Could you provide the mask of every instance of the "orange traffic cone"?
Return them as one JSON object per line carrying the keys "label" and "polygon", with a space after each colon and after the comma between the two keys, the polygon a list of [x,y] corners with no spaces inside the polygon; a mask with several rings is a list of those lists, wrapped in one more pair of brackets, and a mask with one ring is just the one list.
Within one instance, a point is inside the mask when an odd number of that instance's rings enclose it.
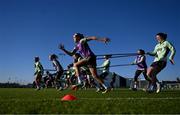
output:
{"label": "orange traffic cone", "polygon": [[78,99],[74,96],[70,94],[66,95],[60,100],[63,101],[71,101],[76,100]]}

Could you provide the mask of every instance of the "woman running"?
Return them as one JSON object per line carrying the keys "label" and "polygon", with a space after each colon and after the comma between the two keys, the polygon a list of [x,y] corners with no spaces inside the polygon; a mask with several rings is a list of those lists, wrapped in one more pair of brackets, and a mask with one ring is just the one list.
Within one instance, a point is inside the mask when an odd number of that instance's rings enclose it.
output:
{"label": "woman running", "polygon": [[[175,53],[176,51],[174,47],[171,43],[166,40],[167,38],[167,34],[163,33],[158,33],[157,35],[156,33],[156,38],[158,42],[158,43],[155,47],[154,51],[153,52],[149,52],[146,54],[149,54],[151,56],[155,56],[154,62],[151,65],[148,69],[147,72],[147,76],[151,78],[152,80],[152,86],[149,90],[149,91],[153,91],[155,87],[157,87],[156,89],[156,93],[159,93],[161,89],[161,87],[159,83],[158,82],[157,77],[156,77],[158,73],[162,71],[166,66],[167,62],[167,57],[170,50],[171,54],[170,53],[169,59],[172,64],[174,64],[174,59]],[[156,83],[157,81],[157,85]]]}
{"label": "woman running", "polygon": [[57,59],[58,58],[57,55],[53,54],[49,56],[49,60],[53,62],[52,63],[55,68],[56,72],[55,81],[56,89],[62,90],[63,88],[61,81],[61,77],[63,74],[64,70],[60,63]]}
{"label": "woman running", "polygon": [[[68,51],[63,47],[65,46],[61,44],[59,48],[67,54],[71,56],[77,52],[78,50],[79,52],[83,57],[84,58],[80,61],[76,63],[74,63],[74,67],[76,72],[76,77],[80,77],[80,71],[79,71],[81,66],[87,65],[88,66],[91,73],[94,79],[98,81],[105,89],[106,90],[102,93],[106,93],[108,91],[108,87],[106,86],[105,85],[102,80],[100,80],[97,74],[96,67],[97,63],[96,65],[96,57],[95,55],[90,48],[88,44],[89,41],[94,40],[100,41],[106,43],[110,41],[110,39],[106,38],[89,37],[87,37],[85,38],[83,34],[77,33],[76,32],[73,36],[74,41],[76,44],[76,45],[73,51],[71,52],[72,51]],[[77,84],[81,84],[81,82],[80,82]]]}
{"label": "woman running", "polygon": [[146,60],[145,51],[141,49],[140,48],[137,52],[138,55],[137,56],[134,62],[132,63],[138,66],[137,67],[134,77],[134,85],[132,89],[132,90],[136,91],[138,87],[138,78],[142,72],[144,76],[144,78],[148,81],[150,81],[147,76],[146,73],[147,75],[147,67]]}
{"label": "woman running", "polygon": [[35,78],[36,90],[40,90],[40,87],[41,81],[44,71],[42,64],[40,62],[40,58],[39,57],[35,57],[34,59],[35,63],[34,66],[35,64],[35,73],[34,74]]}

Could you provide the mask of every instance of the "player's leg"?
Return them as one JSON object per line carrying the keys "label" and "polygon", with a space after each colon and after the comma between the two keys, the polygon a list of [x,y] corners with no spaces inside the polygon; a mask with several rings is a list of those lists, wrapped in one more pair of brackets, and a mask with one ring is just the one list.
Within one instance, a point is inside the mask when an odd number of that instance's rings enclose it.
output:
{"label": "player's leg", "polygon": [[134,78],[134,84],[132,90],[136,91],[138,87],[138,78],[139,76],[142,72],[142,70],[136,70]]}

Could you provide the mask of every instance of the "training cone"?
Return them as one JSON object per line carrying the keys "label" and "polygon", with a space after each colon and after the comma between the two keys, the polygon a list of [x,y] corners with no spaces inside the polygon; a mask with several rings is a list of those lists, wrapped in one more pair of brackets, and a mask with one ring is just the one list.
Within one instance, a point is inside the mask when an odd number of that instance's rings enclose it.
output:
{"label": "training cone", "polygon": [[76,100],[78,99],[74,96],[69,94],[67,95],[66,95],[60,100],[63,101],[71,101]]}

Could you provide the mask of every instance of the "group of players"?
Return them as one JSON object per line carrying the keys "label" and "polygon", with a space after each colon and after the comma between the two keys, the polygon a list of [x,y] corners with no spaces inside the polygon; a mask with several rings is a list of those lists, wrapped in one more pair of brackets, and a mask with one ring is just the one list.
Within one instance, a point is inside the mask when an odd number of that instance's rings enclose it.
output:
{"label": "group of players", "polygon": [[[49,58],[56,70],[55,77],[48,77],[49,78],[50,78],[48,82],[46,81],[47,83],[51,81],[51,79],[54,81],[52,85],[56,87],[57,89],[61,90],[66,88],[70,86],[71,85],[72,90],[76,90],[79,88],[86,86],[85,84],[93,85],[97,89],[96,92],[98,92],[102,91],[102,93],[106,93],[110,91],[113,87],[114,80],[115,76],[115,73],[111,79],[109,81],[108,77],[110,64],[110,60],[111,56],[109,55],[104,56],[105,60],[101,67],[97,67],[102,70],[102,72],[99,76],[97,72],[96,56],[89,47],[88,42],[92,40],[100,41],[101,42],[106,43],[110,42],[110,38],[99,38],[94,36],[90,37],[84,37],[84,35],[80,33],[76,33],[73,35],[73,39],[76,44],[73,50],[71,51],[66,50],[63,44],[58,45],[60,50],[61,50],[68,55],[73,57],[75,59],[74,60],[73,64],[69,65],[67,70],[64,70],[59,61],[58,62],[58,57],[54,54],[50,55]],[[151,92],[155,92],[159,93],[161,88],[161,87],[157,78],[157,74],[163,70],[166,66],[168,58],[169,50],[171,53],[169,59],[172,64],[174,64],[174,58],[176,50],[172,44],[166,40],[167,38],[167,34],[163,33],[159,33],[155,35],[158,42],[158,43],[155,47],[154,51],[145,53],[145,51],[141,49],[137,51],[137,56],[135,60],[132,64],[133,65],[137,65],[137,69],[135,73],[133,90],[137,90],[137,86],[138,82],[137,77],[142,73],[147,81],[149,82],[146,91]],[[36,89],[39,90],[41,85],[41,79],[44,72],[43,66],[41,65],[39,57],[35,57],[35,79]],[[155,57],[154,62],[150,65],[149,69],[147,66],[146,61],[146,55],[154,56]],[[49,72],[47,72],[47,75],[50,76]]]}

